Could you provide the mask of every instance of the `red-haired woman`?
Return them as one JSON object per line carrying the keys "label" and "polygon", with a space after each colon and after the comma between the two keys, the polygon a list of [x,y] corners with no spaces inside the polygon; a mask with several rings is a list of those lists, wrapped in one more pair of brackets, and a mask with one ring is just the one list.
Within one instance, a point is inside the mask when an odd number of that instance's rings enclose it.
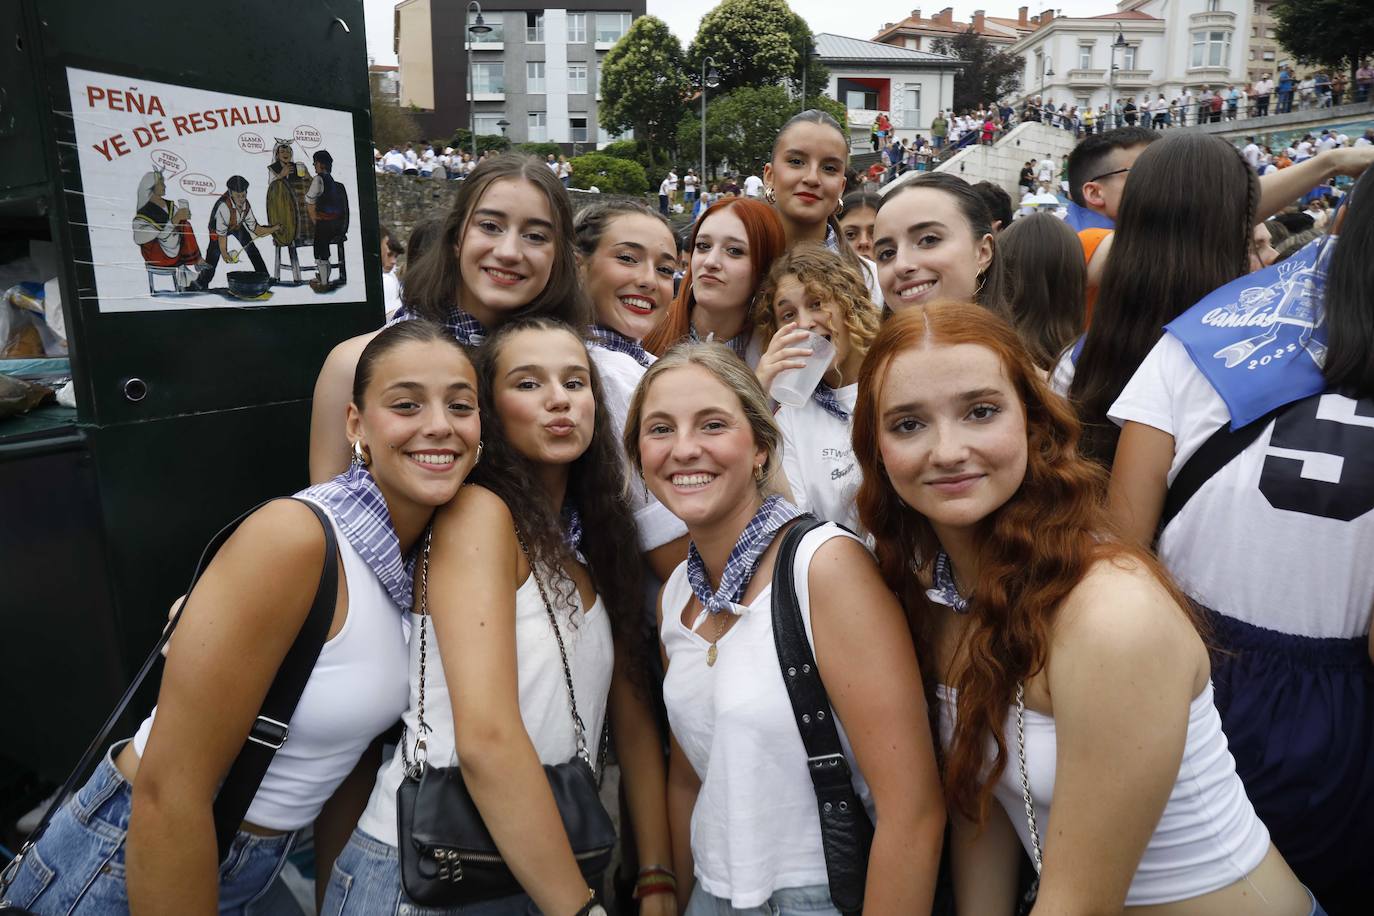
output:
{"label": "red-haired woman", "polygon": [[690,265],[676,296],[659,325],[643,339],[643,348],[659,356],[682,339],[705,340],[711,337],[726,344],[752,368],[757,365],[765,342],[755,340],[751,310],[754,293],[769,271],[773,259],[784,251],[786,243],[782,224],[772,207],[750,198],[727,198],[712,205],[694,227],[689,248]]}
{"label": "red-haired woman", "polygon": [[1115,912],[1129,906],[1151,914],[1303,916],[1322,912],[1279,855],[1245,795],[1213,706],[1208,654],[1187,604],[1155,559],[1116,536],[1103,507],[1104,474],[1076,451],[1080,427],[1067,403],[1052,394],[1012,327],[975,304],[947,302],[904,309],[883,325],[860,371],[853,444],[864,478],[857,498],[862,521],[874,537],[884,578],[901,594],[911,619],[923,670],[937,678],[946,789],[953,826],[952,860],[959,911],[984,914],[1012,913],[1021,845],[1042,868],[1036,912]]}

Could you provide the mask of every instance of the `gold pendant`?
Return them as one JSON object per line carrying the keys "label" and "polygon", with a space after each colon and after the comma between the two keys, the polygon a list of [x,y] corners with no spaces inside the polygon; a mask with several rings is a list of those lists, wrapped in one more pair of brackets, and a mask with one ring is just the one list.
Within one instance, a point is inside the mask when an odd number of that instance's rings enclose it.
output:
{"label": "gold pendant", "polygon": [[718,652],[716,644],[711,644],[708,649],[706,660],[708,667],[714,666],[717,660]]}

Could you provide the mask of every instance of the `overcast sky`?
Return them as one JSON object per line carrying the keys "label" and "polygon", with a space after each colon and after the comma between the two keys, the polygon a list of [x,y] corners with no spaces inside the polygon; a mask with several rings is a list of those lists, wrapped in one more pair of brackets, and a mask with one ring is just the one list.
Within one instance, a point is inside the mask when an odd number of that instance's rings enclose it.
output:
{"label": "overcast sky", "polygon": [[[967,22],[974,10],[981,8],[989,15],[1016,17],[1021,0],[887,0],[852,0],[848,4],[831,0],[790,0],[789,6],[806,18],[814,32],[828,32],[870,40],[881,30],[885,22],[895,22],[909,15],[912,8],[919,6],[926,19],[947,5],[953,5],[956,21]],[[647,13],[663,18],[686,47],[694,37],[702,16],[717,4],[718,0],[647,0]],[[394,64],[396,59],[393,49],[393,0],[364,0],[369,53],[377,63]],[[1083,16],[1116,11],[1111,0],[1060,0],[1052,6],[1060,15]],[[1025,0],[1031,15],[1036,15],[1048,6]]]}

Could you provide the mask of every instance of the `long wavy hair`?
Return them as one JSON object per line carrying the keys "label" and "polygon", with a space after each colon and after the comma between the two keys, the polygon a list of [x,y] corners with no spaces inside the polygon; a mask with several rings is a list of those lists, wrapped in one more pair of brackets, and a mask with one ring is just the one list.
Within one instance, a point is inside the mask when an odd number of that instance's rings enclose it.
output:
{"label": "long wavy hair", "polygon": [[802,243],[792,248],[776,260],[755,296],[755,327],[765,345],[779,329],[773,307],[779,285],[784,278],[792,277],[798,280],[810,295],[822,301],[833,301],[838,305],[849,334],[850,346],[862,356],[867,350],[878,330],[880,314],[870,297],[866,283],[850,264],[838,254],[817,243]]}
{"label": "long wavy hair", "polygon": [[[570,464],[564,505],[578,510],[584,532],[580,547],[593,582],[608,611],[617,644],[630,653],[631,671],[642,685],[650,646],[648,625],[642,610],[641,566],[633,516],[628,503],[623,461],[595,363],[588,358],[590,385],[596,403],[593,438],[587,450]],[[570,326],[546,316],[513,318],[490,335],[476,354],[484,451],[467,481],[485,486],[504,501],[528,547],[534,567],[555,579],[556,600],[571,610],[576,587],[564,569],[574,558],[564,539],[563,506],[551,505],[539,481],[535,464],[511,445],[495,403],[497,363],[502,350],[514,335],[524,331],[557,331],[569,333],[583,346],[581,334]]]}
{"label": "long wavy hair", "polygon": [[[730,209],[744,224],[749,246],[749,255],[753,272],[753,286],[757,286],[767,274],[773,260],[785,250],[786,244],[782,223],[773,208],[757,200],[729,197],[712,204],[693,226],[687,250],[690,258],[695,251],[696,240],[701,228],[713,214]],[[681,283],[676,297],[657,326],[642,342],[645,349],[657,355],[663,355],[671,346],[689,336],[692,312],[696,304],[693,288],[692,272],[689,268]],[[747,316],[744,327],[750,329],[752,322]]]}
{"label": "long wavy hair", "polygon": [[478,166],[460,185],[451,209],[443,217],[439,233],[413,263],[407,263],[407,274],[402,293],[403,305],[414,315],[442,323],[447,310],[454,305],[465,306],[460,300],[462,280],[456,249],[464,237],[473,210],[493,183],[510,178],[532,184],[547,199],[553,224],[554,257],[547,285],[528,303],[510,313],[511,319],[535,316],[549,316],[581,330],[590,322],[590,307],[581,286],[573,246],[573,219],[567,192],[544,163],[533,156],[511,153],[490,158]]}
{"label": "long wavy hair", "polygon": [[1218,137],[1179,131],[1148,145],[1135,162],[1123,194],[1113,242],[1089,328],[1069,393],[1084,426],[1082,452],[1107,467],[1113,462],[1119,430],[1106,413],[1163,332],[1164,326],[1212,291],[1248,272],[1260,181],[1234,146]]}
{"label": "long wavy hair", "polygon": [[[1155,558],[1120,539],[1105,507],[1106,473],[1077,452],[1079,424],[1070,405],[1050,390],[1012,326],[975,303],[941,302],[904,310],[885,321],[862,366],[853,423],[853,447],[863,475],[857,498],[861,522],[873,536],[882,576],[904,603],[929,691],[936,676],[957,690],[957,728],[943,755],[946,801],[980,824],[986,816],[992,791],[1009,758],[1004,725],[1018,685],[1044,669],[1052,629],[1060,605],[1097,560],[1123,558],[1139,563],[1160,581],[1196,626],[1196,616]],[[963,661],[950,671],[938,672],[933,643],[934,623],[945,610],[929,603],[917,570],[927,576],[939,543],[930,521],[903,503],[889,479],[879,453],[879,398],[893,358],[907,350],[972,343],[995,352],[1025,411],[1029,453],[1024,480],[1010,499],[978,524],[978,575],[971,588]],[[990,767],[986,758],[989,739],[997,747]]]}
{"label": "long wavy hair", "polygon": [[1061,354],[1082,331],[1085,319],[1086,268],[1079,239],[1063,220],[1049,213],[1037,213],[1013,222],[999,234],[997,243],[1005,259],[1011,311],[1016,328],[1036,363],[1042,370],[1050,371]]}
{"label": "long wavy hair", "polygon": [[1344,219],[1329,265],[1324,307],[1328,331],[1328,351],[1323,371],[1329,384],[1356,398],[1374,397],[1374,367],[1369,356],[1374,349],[1374,258],[1369,257],[1374,250],[1374,170],[1366,170],[1350,193],[1346,203]]}

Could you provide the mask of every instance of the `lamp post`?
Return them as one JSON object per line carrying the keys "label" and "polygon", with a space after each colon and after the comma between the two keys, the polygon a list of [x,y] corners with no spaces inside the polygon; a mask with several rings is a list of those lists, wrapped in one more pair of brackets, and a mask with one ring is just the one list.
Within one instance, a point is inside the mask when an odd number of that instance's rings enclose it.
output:
{"label": "lamp post", "polygon": [[719,76],[715,63],[711,57],[707,56],[702,60],[701,87],[701,173],[698,180],[700,184],[706,182],[706,89],[719,86]]}
{"label": "lamp post", "polygon": [[[1045,90],[1047,78],[1052,78],[1055,74],[1052,64],[1052,58],[1045,55],[1044,60],[1045,66],[1042,70],[1040,84],[1040,90],[1039,94],[1041,101],[1041,120],[1044,121],[1044,113],[1047,107],[1045,96]],[[1050,126],[1053,126],[1053,113],[1051,108]]]}
{"label": "lamp post", "polygon": [[[1114,75],[1117,68],[1115,61],[1115,54],[1117,50],[1123,50],[1129,46],[1122,31],[1121,23],[1115,23],[1117,30],[1116,36],[1110,47],[1110,56],[1108,78],[1108,117],[1112,117],[1114,112]],[[1114,120],[1109,122],[1111,127],[1116,127]]]}
{"label": "lamp post", "polygon": [[469,13],[476,11],[475,21],[467,27],[468,98],[469,106],[469,125],[472,148],[472,159],[476,159],[478,154],[477,137],[475,130],[475,92],[473,84],[473,70],[472,51],[473,37],[487,34],[493,31],[492,27],[485,24],[482,14],[480,4],[475,0],[470,0],[467,9]]}

